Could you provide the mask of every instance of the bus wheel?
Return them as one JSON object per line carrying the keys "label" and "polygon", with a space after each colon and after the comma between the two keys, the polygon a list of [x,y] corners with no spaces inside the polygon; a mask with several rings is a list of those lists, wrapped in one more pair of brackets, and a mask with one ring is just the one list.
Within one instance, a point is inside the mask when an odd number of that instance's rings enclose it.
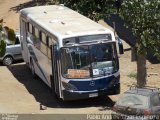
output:
{"label": "bus wheel", "polygon": [[30,69],[33,77],[36,78],[36,75],[34,67],[33,60],[31,58],[30,65]]}

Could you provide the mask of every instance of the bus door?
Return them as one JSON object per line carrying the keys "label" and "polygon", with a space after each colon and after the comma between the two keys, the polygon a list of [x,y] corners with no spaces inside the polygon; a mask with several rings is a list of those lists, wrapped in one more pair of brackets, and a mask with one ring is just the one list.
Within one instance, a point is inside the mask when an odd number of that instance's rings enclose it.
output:
{"label": "bus door", "polygon": [[52,74],[53,76],[51,81],[51,85],[52,93],[53,91],[56,95],[56,96],[61,98],[61,87],[59,73],[59,62],[58,64],[59,60],[58,62],[58,56],[57,45],[54,45],[52,48]]}
{"label": "bus door", "polygon": [[27,28],[27,23],[23,20],[21,20],[21,28],[20,32],[21,46],[23,58],[26,63],[28,63],[28,52],[27,39],[27,32],[26,34]]}

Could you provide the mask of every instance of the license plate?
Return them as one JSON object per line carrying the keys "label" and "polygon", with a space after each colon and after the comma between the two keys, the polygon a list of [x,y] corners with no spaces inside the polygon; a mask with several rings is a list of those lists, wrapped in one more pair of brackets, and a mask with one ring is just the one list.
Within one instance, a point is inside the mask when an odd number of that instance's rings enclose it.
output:
{"label": "license plate", "polygon": [[98,93],[93,93],[88,95],[90,96],[88,97],[97,97],[98,95]]}

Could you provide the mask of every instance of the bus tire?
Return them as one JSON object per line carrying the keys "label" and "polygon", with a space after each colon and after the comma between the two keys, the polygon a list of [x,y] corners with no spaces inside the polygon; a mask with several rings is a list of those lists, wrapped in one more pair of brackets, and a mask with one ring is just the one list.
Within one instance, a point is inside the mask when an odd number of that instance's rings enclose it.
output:
{"label": "bus tire", "polygon": [[33,77],[36,78],[36,75],[34,66],[32,58],[31,59],[29,64],[31,72]]}

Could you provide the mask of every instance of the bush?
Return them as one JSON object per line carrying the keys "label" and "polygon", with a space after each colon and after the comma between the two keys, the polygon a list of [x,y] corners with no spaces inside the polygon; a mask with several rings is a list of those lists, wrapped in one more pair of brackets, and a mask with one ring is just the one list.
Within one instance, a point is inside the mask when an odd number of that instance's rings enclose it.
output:
{"label": "bush", "polygon": [[4,40],[0,40],[0,57],[1,57],[5,55],[6,47],[6,42]]}
{"label": "bush", "polygon": [[8,31],[8,39],[12,41],[15,41],[16,37],[15,36],[14,30],[10,28]]}
{"label": "bush", "polygon": [[130,78],[136,79],[137,77],[137,73],[131,72],[133,73],[128,74],[127,76]]}
{"label": "bush", "polygon": [[2,31],[2,25],[0,25],[0,31]]}

